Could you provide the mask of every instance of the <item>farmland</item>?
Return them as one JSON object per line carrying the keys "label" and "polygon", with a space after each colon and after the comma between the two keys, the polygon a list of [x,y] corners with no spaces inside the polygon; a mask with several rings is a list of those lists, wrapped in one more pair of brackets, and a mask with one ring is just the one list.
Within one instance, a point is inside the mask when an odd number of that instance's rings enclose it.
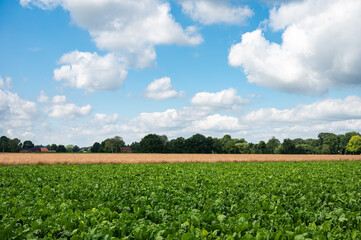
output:
{"label": "farmland", "polygon": [[170,163],[193,162],[246,162],[279,161],[350,161],[361,161],[361,155],[303,155],[299,154],[295,155],[275,154],[109,154],[105,153],[91,154],[74,154],[70,153],[64,154],[55,154],[51,153],[47,154],[41,153],[0,153],[0,165],[28,165],[47,164],[51,165],[56,164],[107,164],[111,163],[118,164],[131,163],[129,164],[150,163]]}
{"label": "farmland", "polygon": [[144,164],[61,165],[9,166],[0,166],[0,239],[157,239],[340,239],[361,239],[361,164],[356,161],[318,162],[267,162]]}

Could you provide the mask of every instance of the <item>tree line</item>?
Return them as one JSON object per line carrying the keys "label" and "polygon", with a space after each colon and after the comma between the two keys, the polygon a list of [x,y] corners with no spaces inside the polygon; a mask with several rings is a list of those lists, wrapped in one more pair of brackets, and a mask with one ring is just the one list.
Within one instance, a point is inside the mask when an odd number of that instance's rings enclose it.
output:
{"label": "tree line", "polygon": [[[243,138],[232,138],[229,134],[225,135],[221,138],[207,137],[201,134],[196,134],[188,138],[179,137],[170,141],[166,135],[149,134],[145,136],[138,142],[134,142],[130,145],[126,145],[123,139],[118,136],[112,138],[108,138],[101,142],[96,142],[90,147],[83,147],[81,148],[76,145],[58,145],[54,144],[44,146],[50,150],[58,152],[81,152],[104,153],[119,153],[124,151],[124,148],[129,148],[135,153],[203,153],[207,154],[211,153],[220,154],[361,154],[361,135],[357,132],[350,132],[337,135],[333,133],[319,133],[317,139],[304,139],[300,138],[292,139],[286,138],[282,142],[274,136],[266,142],[262,141],[255,143],[248,142]],[[3,135],[0,139],[0,152],[17,152],[28,149],[43,147],[43,146],[35,145],[29,140],[22,142],[17,138],[11,139]]]}
{"label": "tree line", "polygon": [[348,132],[348,133],[337,135],[333,133],[319,133],[317,139],[304,139],[300,138],[292,139],[284,139],[283,142],[273,137],[266,142],[261,140],[259,143],[249,143],[243,138],[232,138],[229,134],[225,135],[221,138],[207,137],[201,134],[196,134],[186,139],[182,137],[170,140],[165,135],[149,134],[142,138],[140,142],[134,142],[130,145],[126,145],[121,137],[109,138],[100,143],[96,142],[90,149],[91,152],[120,152],[123,147],[130,147],[134,153],[201,153],[232,154],[357,154],[361,153],[361,135],[357,132]]}
{"label": "tree line", "polygon": [[81,148],[76,145],[66,145],[68,146],[54,144],[43,146],[45,145],[34,145],[34,144],[31,140],[27,140],[23,142],[17,138],[12,139],[5,136],[1,136],[0,139],[0,152],[12,152],[14,153],[19,152],[22,150],[28,150],[45,147],[49,150],[52,150],[56,152],[79,152],[83,150],[88,150],[88,148]]}

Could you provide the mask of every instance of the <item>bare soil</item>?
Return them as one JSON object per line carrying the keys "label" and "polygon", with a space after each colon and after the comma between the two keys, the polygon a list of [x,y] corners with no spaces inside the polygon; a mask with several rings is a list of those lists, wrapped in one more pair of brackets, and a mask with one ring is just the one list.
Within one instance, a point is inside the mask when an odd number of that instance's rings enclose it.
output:
{"label": "bare soil", "polygon": [[67,164],[126,164],[161,163],[199,162],[261,162],[284,161],[361,161],[361,155],[281,155],[271,154],[267,155],[253,154],[86,154],[73,154],[67,153],[63,154],[59,153],[0,153],[0,165],[44,165]]}

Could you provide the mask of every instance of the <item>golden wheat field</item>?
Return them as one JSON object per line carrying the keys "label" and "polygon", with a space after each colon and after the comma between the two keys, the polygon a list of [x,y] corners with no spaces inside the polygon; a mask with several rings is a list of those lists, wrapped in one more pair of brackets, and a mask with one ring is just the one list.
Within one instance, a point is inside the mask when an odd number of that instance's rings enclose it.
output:
{"label": "golden wheat field", "polygon": [[361,161],[361,155],[281,155],[237,154],[77,154],[41,153],[0,153],[0,165],[42,165],[47,164],[51,165],[58,164],[128,164],[153,163],[169,163],[192,162],[251,162],[274,161]]}

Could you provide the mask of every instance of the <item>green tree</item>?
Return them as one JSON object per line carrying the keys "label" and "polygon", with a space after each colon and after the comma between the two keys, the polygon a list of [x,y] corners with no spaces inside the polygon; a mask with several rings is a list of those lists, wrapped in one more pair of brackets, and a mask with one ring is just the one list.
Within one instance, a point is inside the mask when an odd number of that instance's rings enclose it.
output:
{"label": "green tree", "polygon": [[221,139],[217,138],[213,138],[212,149],[212,153],[216,153],[218,154],[223,153],[223,148]]}
{"label": "green tree", "polygon": [[266,153],[270,154],[274,154],[276,150],[281,143],[280,142],[277,138],[273,137],[270,139],[269,139],[266,145]]}
{"label": "green tree", "polygon": [[27,140],[25,141],[24,141],[23,145],[23,149],[30,149],[34,147],[34,144],[31,142],[33,141]]}
{"label": "green tree", "polygon": [[66,152],[67,151],[64,145],[58,145],[57,148],[57,150],[55,151],[60,152]]}
{"label": "green tree", "polygon": [[117,136],[114,136],[116,137],[106,139],[105,142],[105,151],[107,152],[116,153],[121,151],[121,148],[125,146],[125,143],[121,137]]}
{"label": "green tree", "polygon": [[141,139],[140,144],[139,142],[140,146],[141,152],[146,153],[162,153],[164,148],[163,144],[163,140],[160,135],[154,134],[149,134],[147,135]]}
{"label": "green tree", "polygon": [[73,152],[74,145],[70,144],[66,146],[67,153],[68,152]]}
{"label": "green tree", "polygon": [[57,145],[56,144],[52,144],[49,149],[49,150],[56,151],[57,149]]}
{"label": "green tree", "polygon": [[250,148],[248,143],[246,142],[239,142],[241,143],[236,143],[235,145],[238,150],[239,153],[244,154],[249,154],[250,152]]}
{"label": "green tree", "polygon": [[286,140],[285,138],[282,144],[282,154],[295,154],[296,150],[295,144],[294,144],[292,140],[287,138]]}
{"label": "green tree", "polygon": [[321,150],[321,154],[331,154],[330,146],[327,144],[323,144]]}
{"label": "green tree", "polygon": [[166,153],[168,151],[167,149],[169,141],[167,136],[165,135],[160,135],[160,137],[162,141],[163,148],[162,153]]}
{"label": "green tree", "polygon": [[11,139],[9,142],[9,146],[10,152],[19,152],[21,150],[22,146],[21,141],[17,138],[13,138],[15,139]]}
{"label": "green tree", "polygon": [[337,135],[329,133],[326,137],[323,138],[322,145],[328,145],[330,152],[330,154],[335,154],[339,153],[339,139]]}
{"label": "green tree", "polygon": [[318,139],[319,139],[321,144],[319,145],[322,145],[323,144],[323,140],[327,137],[331,135],[336,135],[332,133],[325,133],[323,132],[318,134]]}
{"label": "green tree", "polygon": [[9,150],[9,143],[10,139],[5,136],[1,136],[3,137],[0,137],[0,146],[1,152],[8,152]]}
{"label": "green tree", "polygon": [[352,137],[351,138],[349,142],[346,147],[347,151],[354,153],[360,153],[361,151],[361,137],[358,135],[356,135]]}
{"label": "green tree", "polygon": [[179,137],[175,139],[170,140],[168,144],[168,152],[171,153],[184,153],[185,143],[185,139],[183,137]]}
{"label": "green tree", "polygon": [[100,147],[101,147],[100,143],[96,142],[95,142],[91,148],[91,152],[96,153],[98,153],[100,151]]}
{"label": "green tree", "polygon": [[258,152],[258,153],[263,154],[267,153],[266,152],[266,143],[264,141],[260,141],[257,146]]}
{"label": "green tree", "polygon": [[132,150],[133,153],[138,153],[142,152],[140,147],[140,143],[138,142],[133,142],[130,146]]}
{"label": "green tree", "polygon": [[227,153],[226,144],[230,141],[232,141],[232,139],[230,135],[228,134],[225,135],[221,138],[222,148],[223,153]]}
{"label": "green tree", "polygon": [[348,143],[349,143],[350,139],[354,136],[361,136],[360,133],[354,131],[352,132],[348,132],[343,135],[340,136],[340,147],[342,151],[343,154],[345,154],[347,150],[346,148]]}
{"label": "green tree", "polygon": [[227,142],[226,142],[224,146],[225,152],[229,154],[234,154],[239,153],[239,149],[237,148],[235,143],[233,143],[235,142],[231,140]]}
{"label": "green tree", "polygon": [[75,153],[80,151],[80,150],[79,146],[75,145],[72,150],[72,152],[74,152]]}
{"label": "green tree", "polygon": [[209,142],[205,136],[201,134],[196,134],[190,137],[191,138],[186,139],[185,144],[187,154],[188,153],[211,153],[212,149],[212,145],[209,145],[208,142]]}

